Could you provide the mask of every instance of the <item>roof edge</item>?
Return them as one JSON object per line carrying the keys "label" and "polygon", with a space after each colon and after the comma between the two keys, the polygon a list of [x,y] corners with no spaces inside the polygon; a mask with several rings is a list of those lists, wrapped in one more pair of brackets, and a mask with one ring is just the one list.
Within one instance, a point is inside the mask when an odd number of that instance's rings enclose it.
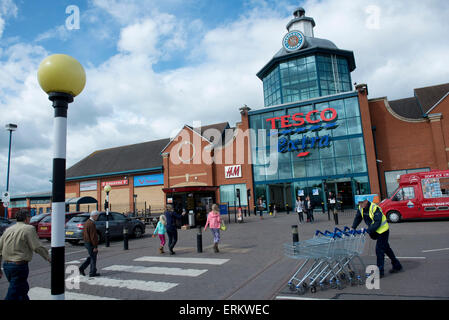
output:
{"label": "roof edge", "polygon": [[97,178],[102,177],[114,175],[121,175],[126,174],[139,173],[151,171],[158,171],[163,170],[163,166],[159,166],[161,167],[148,168],[142,169],[132,170],[117,172],[106,173],[90,175],[66,178],[66,181],[71,181],[83,179]]}

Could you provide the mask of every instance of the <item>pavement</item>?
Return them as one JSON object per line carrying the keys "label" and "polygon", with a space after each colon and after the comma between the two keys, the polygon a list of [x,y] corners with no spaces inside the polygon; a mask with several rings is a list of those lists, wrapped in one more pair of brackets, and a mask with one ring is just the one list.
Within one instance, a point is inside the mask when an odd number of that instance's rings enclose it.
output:
{"label": "pavement", "polygon": [[[233,214],[226,230],[221,232],[220,252],[215,254],[212,247],[213,237],[209,230],[202,233],[203,253],[197,253],[197,228],[186,230],[178,230],[178,243],[173,256],[158,253],[159,239],[150,237],[154,228],[147,226],[145,237],[138,239],[130,239],[129,250],[123,250],[123,241],[112,241],[110,248],[100,244],[97,267],[101,278],[77,277],[76,270],[86,257],[87,252],[82,245],[66,245],[66,300],[100,300],[104,299],[137,300],[313,300],[416,299],[449,300],[449,277],[447,272],[449,264],[449,220],[408,222],[390,225],[390,244],[405,270],[396,274],[388,274],[380,280],[380,289],[368,289],[365,284],[354,286],[347,285],[340,290],[331,288],[311,293],[297,294],[288,288],[287,283],[302,261],[285,256],[282,244],[292,242],[291,225],[298,225],[298,214],[281,212],[274,216],[265,215],[262,220],[257,216],[244,217],[244,223],[235,223]],[[50,300],[50,265],[36,254],[30,264],[29,295],[32,300]],[[333,230],[335,223],[328,220],[327,213],[315,212],[315,223],[304,223],[298,226],[300,241],[312,238],[316,230]],[[375,242],[367,238],[362,258],[366,265],[375,264]],[[350,226],[355,214],[353,209],[339,214],[339,227]],[[0,281],[0,297],[5,297],[8,285],[4,276]],[[391,265],[386,257],[386,271]],[[51,243],[44,240],[43,244],[49,248]]]}

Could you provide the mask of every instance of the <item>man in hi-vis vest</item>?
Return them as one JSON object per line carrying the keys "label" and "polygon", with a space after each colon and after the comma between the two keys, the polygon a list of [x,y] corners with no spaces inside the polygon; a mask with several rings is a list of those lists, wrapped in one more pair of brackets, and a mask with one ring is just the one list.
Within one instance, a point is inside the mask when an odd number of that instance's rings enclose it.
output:
{"label": "man in hi-vis vest", "polygon": [[373,240],[377,240],[376,245],[377,266],[378,266],[381,278],[384,276],[384,259],[385,253],[391,260],[393,268],[390,271],[390,273],[395,273],[402,270],[402,265],[396,257],[388,242],[389,232],[389,226],[386,218],[379,206],[365,198],[360,198],[362,199],[359,203],[359,207],[353,222],[352,228],[355,230],[362,220],[364,220],[368,227],[367,232]]}

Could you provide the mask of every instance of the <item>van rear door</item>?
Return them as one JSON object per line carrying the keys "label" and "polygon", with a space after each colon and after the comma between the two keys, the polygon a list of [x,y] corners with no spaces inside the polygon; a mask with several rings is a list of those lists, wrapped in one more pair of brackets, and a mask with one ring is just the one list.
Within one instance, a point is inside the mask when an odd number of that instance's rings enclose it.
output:
{"label": "van rear door", "polygon": [[411,185],[407,186],[404,186],[398,189],[397,191],[391,199],[392,203],[392,207],[396,210],[399,211],[403,219],[415,218],[419,217],[422,213],[422,207],[421,200],[419,196],[419,191],[417,185]]}

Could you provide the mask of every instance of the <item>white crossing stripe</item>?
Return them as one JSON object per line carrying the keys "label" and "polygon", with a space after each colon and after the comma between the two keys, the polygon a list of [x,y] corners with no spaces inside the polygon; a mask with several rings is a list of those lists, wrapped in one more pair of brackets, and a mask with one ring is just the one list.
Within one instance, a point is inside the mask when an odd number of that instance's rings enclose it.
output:
{"label": "white crossing stripe", "polygon": [[67,262],[64,264],[79,264],[82,262],[78,260],[74,260],[72,261]]}
{"label": "white crossing stripe", "polygon": [[[103,277],[89,277],[79,276],[79,280],[81,284],[81,282],[89,285],[95,285],[107,287],[112,287],[128,289],[132,290],[136,290],[158,292],[164,292],[178,285],[178,283],[161,282],[136,280],[131,279],[125,280]],[[66,278],[66,282],[73,282],[78,280],[74,277]]]}
{"label": "white crossing stripe", "polygon": [[[31,301],[32,300],[52,300],[51,290],[46,288],[38,287],[34,287],[29,290],[28,295]],[[103,297],[91,295],[72,292],[65,291],[65,300],[118,300],[114,298]]]}
{"label": "white crossing stripe", "polygon": [[154,262],[175,263],[179,263],[200,264],[217,265],[221,265],[229,261],[229,259],[206,258],[190,258],[168,257],[148,256],[144,256],[139,258],[134,259],[134,261],[143,262]]}
{"label": "white crossing stripe", "polygon": [[118,271],[136,273],[150,274],[167,275],[179,276],[196,277],[208,271],[207,269],[183,269],[179,268],[157,267],[130,266],[128,265],[113,265],[102,269],[104,270],[113,271]]}
{"label": "white crossing stripe", "polygon": [[440,249],[436,249],[426,250],[421,251],[423,252],[431,252],[444,251],[449,250],[449,248],[442,248]]}

